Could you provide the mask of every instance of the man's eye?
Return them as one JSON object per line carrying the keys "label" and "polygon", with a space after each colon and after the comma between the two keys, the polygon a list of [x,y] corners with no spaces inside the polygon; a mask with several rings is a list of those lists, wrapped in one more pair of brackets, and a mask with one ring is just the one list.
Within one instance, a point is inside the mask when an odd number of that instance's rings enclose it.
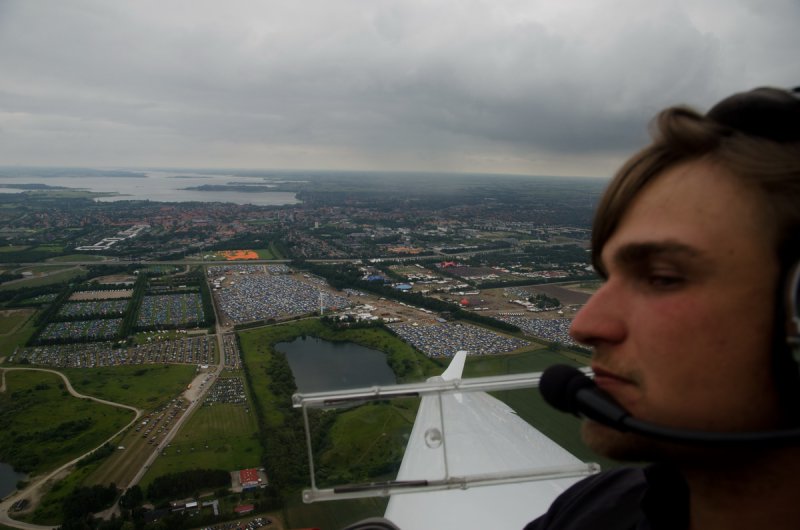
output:
{"label": "man's eye", "polygon": [[682,284],[684,280],[681,276],[673,274],[656,273],[652,273],[647,276],[647,281],[650,286],[658,288],[671,288],[676,287]]}

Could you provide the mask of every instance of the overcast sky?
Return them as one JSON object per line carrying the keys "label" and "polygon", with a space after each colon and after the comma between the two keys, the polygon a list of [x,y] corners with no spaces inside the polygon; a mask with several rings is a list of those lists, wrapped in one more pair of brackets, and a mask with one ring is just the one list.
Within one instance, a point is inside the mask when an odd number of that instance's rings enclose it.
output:
{"label": "overcast sky", "polygon": [[800,2],[796,0],[298,0],[222,1],[0,0],[0,165],[458,171],[550,175],[608,176],[629,153],[646,142],[646,123],[661,107],[682,102],[703,109],[727,94],[760,85],[791,86],[800,85]]}

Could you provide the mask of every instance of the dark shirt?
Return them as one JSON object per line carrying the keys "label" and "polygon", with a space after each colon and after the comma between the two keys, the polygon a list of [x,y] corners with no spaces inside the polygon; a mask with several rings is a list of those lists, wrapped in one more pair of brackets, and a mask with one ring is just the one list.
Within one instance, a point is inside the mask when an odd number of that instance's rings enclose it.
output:
{"label": "dark shirt", "polygon": [[575,484],[556,499],[546,513],[526,526],[524,530],[680,530],[688,528],[688,488],[679,473],[669,466],[653,465],[645,468],[626,468],[608,471],[587,478]]}

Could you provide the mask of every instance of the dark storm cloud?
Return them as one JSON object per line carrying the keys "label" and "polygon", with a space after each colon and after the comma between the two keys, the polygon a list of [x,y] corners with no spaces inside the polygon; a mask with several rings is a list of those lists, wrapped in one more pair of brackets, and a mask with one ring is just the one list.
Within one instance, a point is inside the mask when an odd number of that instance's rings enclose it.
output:
{"label": "dark storm cloud", "polygon": [[791,72],[799,72],[793,23],[800,11],[794,2],[775,2],[767,12],[751,1],[666,2],[645,8],[631,0],[557,2],[500,0],[392,1],[178,2],[85,2],[0,2],[0,155],[8,163],[417,169],[605,174],[625,155],[645,141],[646,122],[660,107],[677,102],[705,106],[729,92],[759,84],[792,85]]}

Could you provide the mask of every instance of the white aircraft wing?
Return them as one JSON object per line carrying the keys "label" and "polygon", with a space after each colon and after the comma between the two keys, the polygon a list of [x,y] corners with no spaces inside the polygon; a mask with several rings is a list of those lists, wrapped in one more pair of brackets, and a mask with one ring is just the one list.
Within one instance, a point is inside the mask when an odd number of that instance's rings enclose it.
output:
{"label": "white aircraft wing", "polygon": [[[434,476],[514,476],[522,470],[566,468],[583,463],[523,420],[508,406],[485,392],[464,392],[423,397],[398,475],[397,481],[413,481]],[[439,530],[446,528],[473,529],[519,529],[545,511],[556,497],[580,477],[570,477],[490,485],[477,487],[391,495],[385,517],[402,529]],[[445,380],[460,379],[464,356],[460,353],[441,377]],[[432,449],[430,429],[438,429],[441,424],[444,434],[441,444]]]}
{"label": "white aircraft wing", "polygon": [[[356,390],[348,395],[348,400],[372,394],[379,399],[413,393],[422,397],[396,480],[333,490],[305,490],[305,501],[384,495],[391,496],[384,516],[402,530],[441,530],[447,528],[469,529],[518,530],[544,512],[558,495],[576,481],[600,470],[596,464],[585,464],[522,419],[507,405],[483,391],[532,386],[531,381],[538,382],[538,374],[493,378],[461,379],[466,352],[459,352],[441,377],[436,377],[423,384]],[[526,385],[519,384],[528,376]],[[329,394],[326,399],[338,400]]]}

